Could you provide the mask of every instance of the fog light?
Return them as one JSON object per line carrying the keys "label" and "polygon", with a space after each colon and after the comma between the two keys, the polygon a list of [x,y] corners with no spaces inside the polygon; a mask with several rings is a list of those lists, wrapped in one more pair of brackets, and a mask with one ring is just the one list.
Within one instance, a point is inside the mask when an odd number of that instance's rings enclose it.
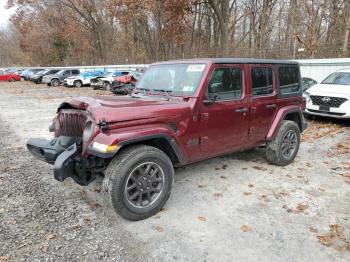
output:
{"label": "fog light", "polygon": [[93,142],[92,144],[92,148],[93,148],[98,151],[104,153],[110,153],[114,152],[118,149],[118,145],[117,144],[113,145],[107,145],[96,142]]}

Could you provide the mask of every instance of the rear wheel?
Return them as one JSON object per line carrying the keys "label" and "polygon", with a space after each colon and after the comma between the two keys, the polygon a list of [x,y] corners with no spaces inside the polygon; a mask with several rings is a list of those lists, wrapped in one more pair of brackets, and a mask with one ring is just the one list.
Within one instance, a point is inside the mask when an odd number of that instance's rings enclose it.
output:
{"label": "rear wheel", "polygon": [[108,91],[111,91],[111,84],[108,82],[107,81],[104,85],[104,89]]}
{"label": "rear wheel", "polygon": [[16,81],[15,78],[11,78],[10,77],[9,82],[15,82]]}
{"label": "rear wheel", "polygon": [[74,84],[75,87],[80,88],[82,86],[82,82],[80,81],[75,81]]}
{"label": "rear wheel", "polygon": [[277,132],[276,136],[273,141],[268,141],[266,145],[266,156],[269,162],[280,166],[284,166],[290,164],[294,159],[298,151],[300,143],[300,131],[298,126],[295,122],[287,120],[283,120]]}
{"label": "rear wheel", "polygon": [[57,85],[58,87],[60,83],[58,79],[55,79],[51,80],[51,86],[57,87]]}
{"label": "rear wheel", "polygon": [[174,175],[174,171],[171,160],[164,152],[154,147],[143,145],[138,145],[126,149],[115,157],[111,162],[106,170],[103,184],[107,199],[116,212],[125,218],[131,220],[141,220],[150,217],[159,212],[169,198]]}

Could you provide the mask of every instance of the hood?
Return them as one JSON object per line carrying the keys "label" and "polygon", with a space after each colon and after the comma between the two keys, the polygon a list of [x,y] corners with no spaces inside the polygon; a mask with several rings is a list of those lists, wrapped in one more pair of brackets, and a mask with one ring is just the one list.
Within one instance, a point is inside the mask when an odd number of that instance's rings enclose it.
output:
{"label": "hood", "polygon": [[175,98],[168,100],[161,97],[153,97],[135,98],[130,96],[124,97],[114,97],[106,96],[104,97],[79,97],[67,102],[62,103],[58,109],[58,110],[66,108],[73,108],[82,110],[86,110],[92,114],[97,124],[98,123],[103,120],[112,123],[134,120],[164,118],[172,117],[177,118],[191,114],[191,103],[180,98]]}
{"label": "hood", "polygon": [[97,80],[95,81],[99,80],[108,81],[112,78],[110,77],[106,77],[98,76],[100,77],[95,77],[91,79],[93,80]]}
{"label": "hood", "polygon": [[329,96],[333,94],[338,95],[345,95],[350,97],[350,86],[348,85],[343,85],[325,84],[316,84],[308,89],[306,92],[310,93],[312,95],[324,95]]}

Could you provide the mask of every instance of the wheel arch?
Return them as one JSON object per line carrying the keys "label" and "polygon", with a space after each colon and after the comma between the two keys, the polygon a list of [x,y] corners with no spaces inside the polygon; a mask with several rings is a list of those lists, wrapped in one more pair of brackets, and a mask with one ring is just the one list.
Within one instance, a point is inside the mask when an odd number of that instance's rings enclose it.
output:
{"label": "wheel arch", "polygon": [[274,119],[267,135],[266,140],[273,140],[276,135],[277,131],[279,128],[283,120],[289,120],[297,123],[298,126],[300,130],[300,132],[302,132],[306,129],[306,125],[303,120],[303,117],[301,112],[297,106],[288,106],[280,109],[279,110],[276,115]]}
{"label": "wheel arch", "polygon": [[169,157],[172,162],[174,166],[181,166],[186,163],[185,158],[181,150],[178,146],[175,140],[169,136],[165,134],[155,134],[151,135],[141,137],[129,139],[121,142],[117,145],[119,145],[118,151],[112,154],[105,154],[95,151],[90,147],[88,148],[88,152],[93,155],[104,158],[113,158],[122,151],[132,146],[139,145],[148,145],[157,148],[165,153]]}

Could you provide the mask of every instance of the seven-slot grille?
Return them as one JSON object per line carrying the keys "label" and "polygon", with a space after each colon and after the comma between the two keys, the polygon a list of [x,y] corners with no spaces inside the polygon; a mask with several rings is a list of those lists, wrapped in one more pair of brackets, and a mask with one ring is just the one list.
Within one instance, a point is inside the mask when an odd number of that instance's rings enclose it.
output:
{"label": "seven-slot grille", "polygon": [[314,105],[325,106],[333,107],[335,108],[339,108],[341,104],[348,100],[346,98],[336,97],[321,96],[317,96],[311,95],[310,97]]}
{"label": "seven-slot grille", "polygon": [[86,111],[69,109],[62,109],[57,116],[55,122],[56,120],[56,126],[55,133],[55,137],[62,136],[81,137],[83,135],[83,131],[85,126],[86,119],[87,119],[86,115]]}

